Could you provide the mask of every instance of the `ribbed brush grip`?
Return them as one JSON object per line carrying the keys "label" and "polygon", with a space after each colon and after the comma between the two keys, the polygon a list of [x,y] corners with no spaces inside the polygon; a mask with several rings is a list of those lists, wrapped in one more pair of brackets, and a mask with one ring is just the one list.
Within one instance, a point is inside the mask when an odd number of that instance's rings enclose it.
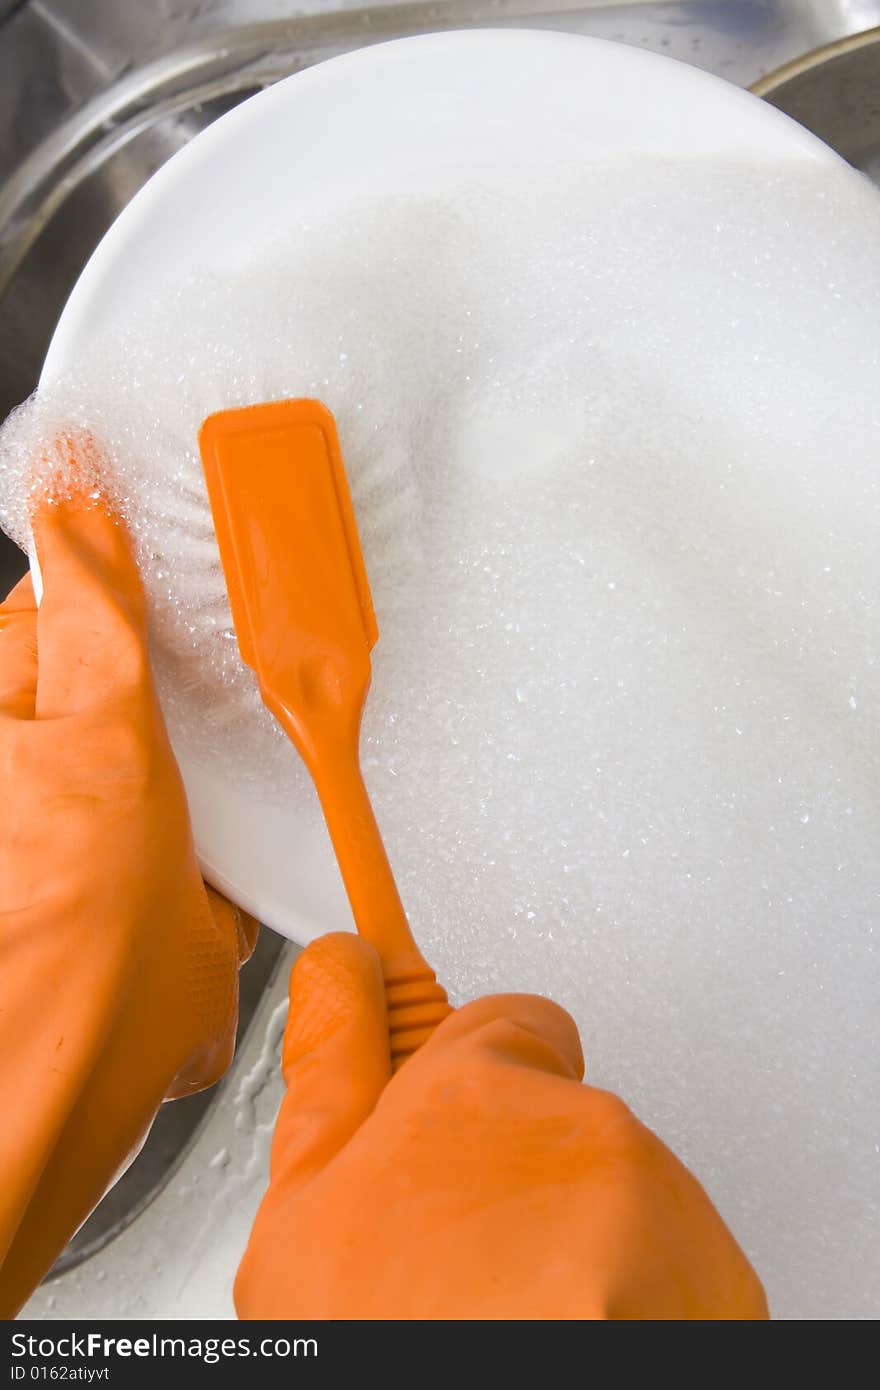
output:
{"label": "ribbed brush grip", "polygon": [[392,1067],[395,1072],[428,1038],[434,1030],[452,1011],[445,991],[430,968],[425,965],[424,969],[386,979],[386,996]]}

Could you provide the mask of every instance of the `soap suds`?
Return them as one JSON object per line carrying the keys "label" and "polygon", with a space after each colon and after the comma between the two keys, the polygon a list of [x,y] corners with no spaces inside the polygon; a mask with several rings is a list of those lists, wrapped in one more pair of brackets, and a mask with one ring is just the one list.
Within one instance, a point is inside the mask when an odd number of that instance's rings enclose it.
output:
{"label": "soap suds", "polygon": [[0,521],[25,540],[28,480],[38,441],[86,430],[112,460],[104,485],[131,523],[151,600],[156,668],[175,743],[280,804],[308,792],[295,755],[264,710],[234,640],[195,444],[201,418],[216,408],[293,395],[318,395],[337,417],[381,633],[362,744],[365,771],[418,940],[457,998],[506,987],[551,993],[578,1018],[591,1079],[620,1091],[696,1169],[763,1275],[780,1316],[876,1316],[880,1269],[880,1076],[878,1072],[878,623],[880,607],[880,210],[870,186],[846,169],[657,163],[557,175],[523,192],[500,181],[454,201],[424,197],[356,206],[349,218],[292,227],[286,246],[263,247],[241,274],[188,281],[95,344],[90,360],[27,404],[0,437]]}

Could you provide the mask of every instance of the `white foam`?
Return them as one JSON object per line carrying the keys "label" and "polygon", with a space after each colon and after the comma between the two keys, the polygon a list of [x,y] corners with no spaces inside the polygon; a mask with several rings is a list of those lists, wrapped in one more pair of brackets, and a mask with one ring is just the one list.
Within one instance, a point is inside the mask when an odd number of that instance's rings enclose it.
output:
{"label": "white foam", "polygon": [[821,1317],[875,1315],[880,1262],[877,911],[880,520],[880,215],[870,187],[843,169],[709,167],[699,162],[554,173],[541,187],[483,186],[457,202],[424,198],[354,206],[348,219],[292,228],[287,245],[254,249],[253,265],[227,280],[189,282],[99,343],[78,374],[29,404],[0,440],[0,518],[19,540],[25,535],[27,474],[36,441],[70,424],[91,431],[113,459],[109,486],[131,520],[152,601],[157,662],[174,738],[280,798],[305,792],[295,755],[275,732],[236,653],[195,447],[197,425],[210,409],[287,395],[317,394],[337,415],[382,634],[364,730],[363,760],[404,898],[423,947],[458,997],[505,987],[550,992],[578,1017],[592,1080],[618,1090],[693,1164],[764,1276],[777,1314]]}

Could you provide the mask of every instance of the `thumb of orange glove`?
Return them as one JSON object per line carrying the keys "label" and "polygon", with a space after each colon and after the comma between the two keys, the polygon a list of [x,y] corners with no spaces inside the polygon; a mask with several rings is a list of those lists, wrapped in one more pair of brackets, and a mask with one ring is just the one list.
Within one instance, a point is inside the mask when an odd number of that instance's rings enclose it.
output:
{"label": "thumb of orange glove", "polygon": [[139,1146],[162,1099],[199,1089],[217,1079],[231,1058],[237,1014],[237,969],[253,944],[254,924],[204,887],[194,855],[185,796],[151,681],[143,594],[125,530],[101,505],[82,500],[39,509],[32,523],[45,589],[39,611],[27,579],[0,609],[0,777],[5,827],[0,844],[0,1280],[0,1314],[12,1316]]}
{"label": "thumb of orange glove", "polygon": [[240,1315],[247,1318],[564,1319],[754,1319],[768,1316],[762,1286],[702,1188],[666,1147],[615,1096],[582,1084],[583,1060],[572,1018],[546,999],[519,995],[484,998],[452,1014],[392,1080],[381,969],[372,947],[355,937],[333,934],[312,944],[294,966],[283,1060],[287,1091],[277,1120],[269,1183],[238,1275],[234,1294]]}

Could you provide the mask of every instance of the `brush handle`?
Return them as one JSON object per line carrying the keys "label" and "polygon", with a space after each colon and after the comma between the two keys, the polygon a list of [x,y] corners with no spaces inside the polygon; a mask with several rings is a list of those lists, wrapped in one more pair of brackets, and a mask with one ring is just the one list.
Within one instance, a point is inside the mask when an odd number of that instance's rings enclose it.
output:
{"label": "brush handle", "polygon": [[376,948],[382,963],[385,982],[392,1064],[395,1070],[420,1046],[451,1011],[445,991],[414,942],[357,757],[322,754],[311,770],[359,934]]}

